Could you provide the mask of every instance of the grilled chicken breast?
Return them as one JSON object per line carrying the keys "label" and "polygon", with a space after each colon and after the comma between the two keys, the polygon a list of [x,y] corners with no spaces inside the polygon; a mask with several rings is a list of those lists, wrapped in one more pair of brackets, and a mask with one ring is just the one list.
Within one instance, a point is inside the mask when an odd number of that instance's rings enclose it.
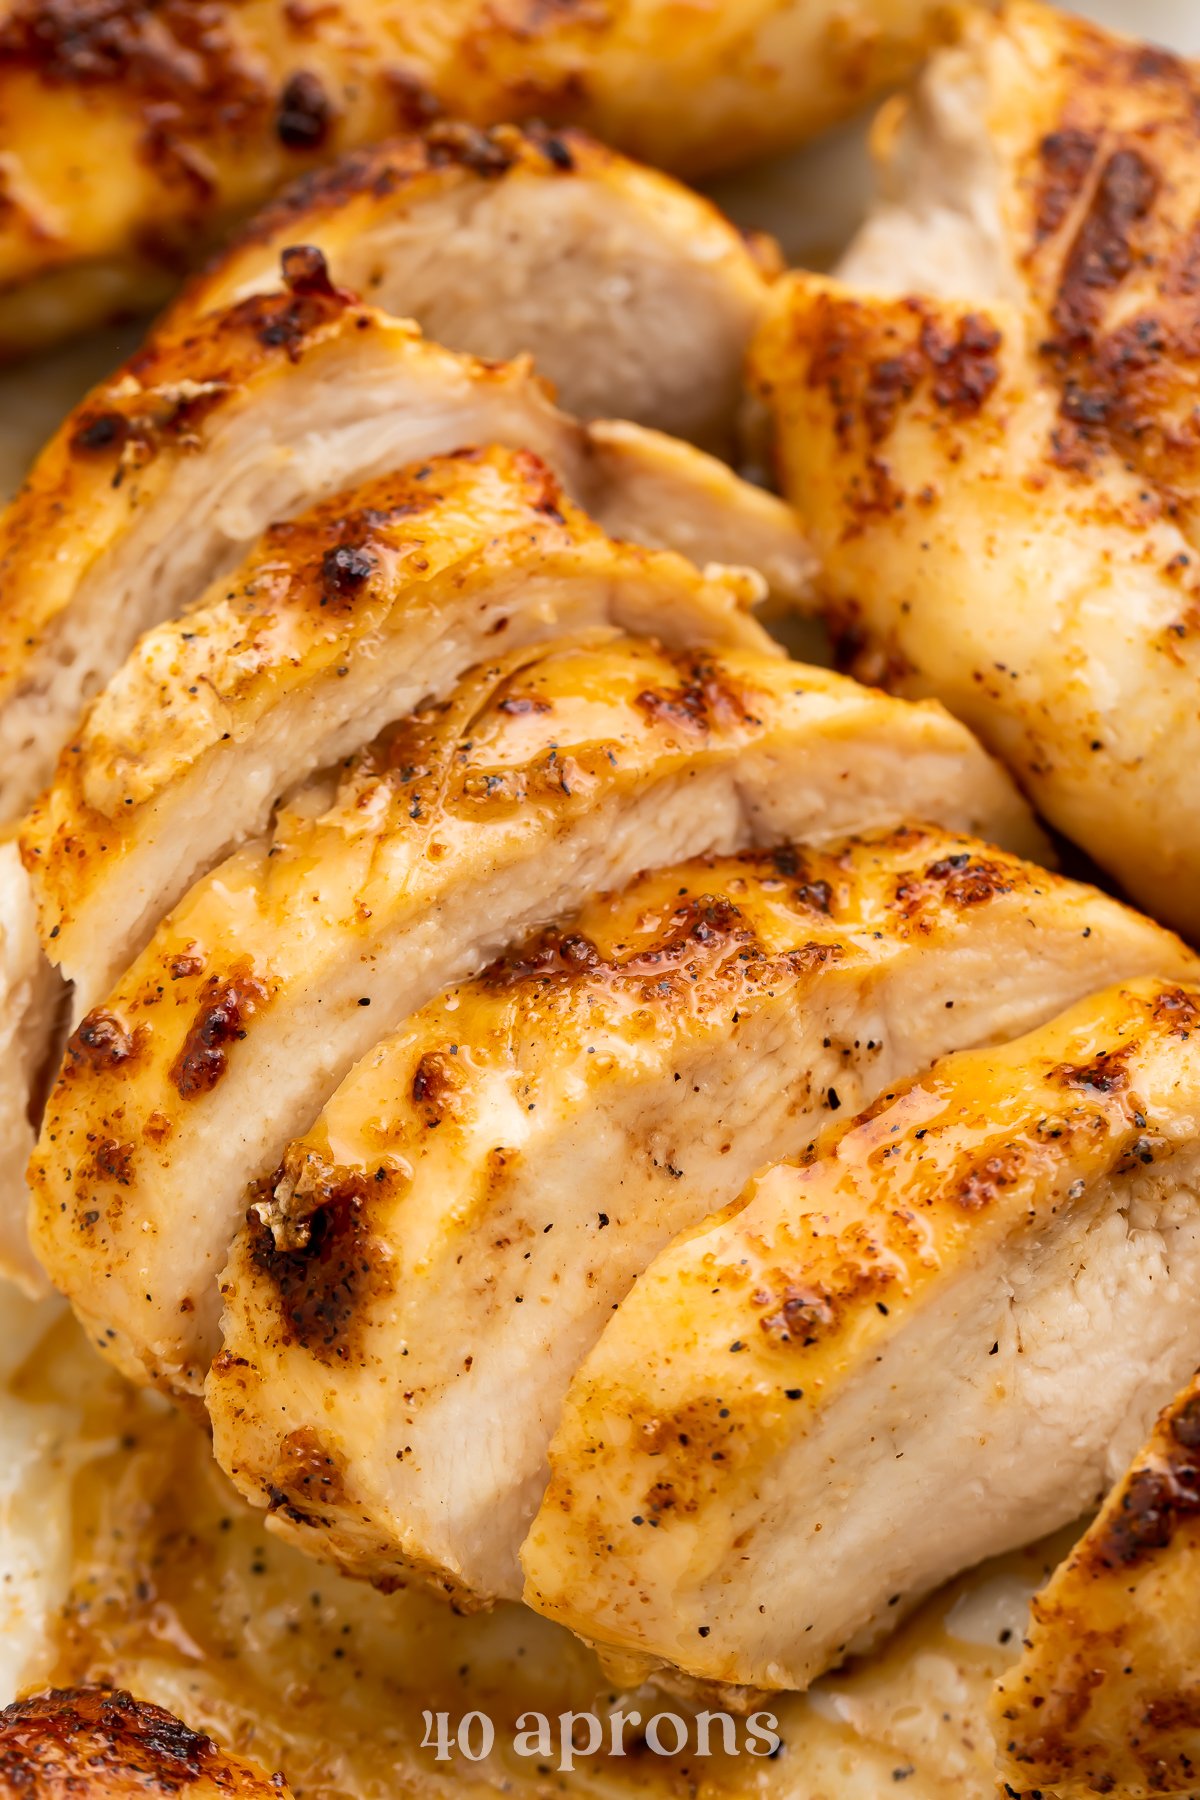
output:
{"label": "grilled chicken breast", "polygon": [[1132,1800],[1194,1793],[1200,1757],[1200,1624],[1196,1604],[1200,1543],[1200,1380],[1193,1379],[1162,1413],[1147,1443],[1109,1496],[1095,1522],[1035,1600],[1024,1653],[995,1690],[995,1721],[1006,1793],[1025,1800],[1046,1789],[1069,1800],[1105,1793]]}
{"label": "grilled chicken breast", "polygon": [[532,0],[338,3],[301,12],[285,0],[217,1],[199,14],[187,0],[86,0],[68,12],[46,0],[12,0],[0,25],[0,104],[4,149],[0,191],[0,347],[11,351],[158,301],[178,272],[234,218],[252,211],[286,179],[339,150],[378,140],[447,112],[480,125],[530,117],[580,124],[647,161],[693,172],[712,171],[796,143],[859,106],[875,90],[905,73],[949,24],[944,0],[746,0],[736,6],[681,9],[671,0],[619,0],[587,13],[532,4]]}
{"label": "grilled chicken breast", "polygon": [[836,1109],[852,1111],[945,1051],[1021,1032],[1115,976],[1195,966],[1176,939],[1109,900],[960,836],[913,828],[816,850],[788,849],[704,859],[640,877],[431,1003],[364,1059],[263,1185],[222,1280],[225,1343],[205,1390],[219,1459],[285,1536],[385,1585],[416,1567],[460,1595],[520,1597],[518,1550],[547,1482],[546,1452],[569,1380],[639,1273],[673,1236],[731,1200],[764,1162],[802,1150]]}
{"label": "grilled chicken breast", "polygon": [[722,453],[733,452],[745,354],[780,259],[773,244],[740,234],[709,202],[657,172],[638,166],[580,133],[501,125],[484,132],[458,125],[433,125],[425,132],[344,158],[298,183],[254,221],[183,294],[160,330],[186,333],[199,315],[277,286],[281,252],[295,244],[319,247],[336,281],[385,310],[416,321],[426,334],[449,347],[497,361],[531,352],[564,408],[580,416],[619,416],[663,429]]}
{"label": "grilled chicken breast", "polygon": [[494,449],[437,458],[377,480],[271,529],[243,567],[218,582],[195,608],[144,636],[95,702],[60,760],[55,781],[23,824],[21,843],[39,902],[43,942],[75,986],[78,1011],[102,997],[192,881],[248,836],[265,828],[275,799],[318,768],[333,763],[426,699],[442,699],[468,667],[500,648],[507,654],[582,628],[614,626],[634,634],[654,633],[669,647],[732,645],[770,656],[776,647],[744,610],[757,595],[754,580],[719,571],[706,578],[681,557],[612,541],[569,501],[544,463],[527,452]]}
{"label": "grilled chicken breast", "polygon": [[314,777],[277,816],[271,835],[252,841],[189,891],[112,993],[73,1035],[32,1164],[35,1247],[50,1273],[126,1367],[190,1388],[201,1382],[217,1329],[217,1276],[243,1208],[246,1181],[268,1173],[356,1059],[444,986],[486,964],[513,941],[646,866],[698,854],[896,825],[911,812],[1024,849],[1040,841],[1012,787],[970,737],[941,711],[888,700],[827,673],[756,654],[729,652],[719,661],[609,637],[526,652],[475,669],[446,700],[412,715],[333,777]]}
{"label": "grilled chicken breast", "polygon": [[1200,798],[1192,773],[1200,758],[1197,371],[1194,282],[1200,191],[1200,76],[1193,66],[1024,0],[1010,0],[995,21],[980,14],[965,43],[935,62],[916,101],[884,118],[885,202],[836,283],[804,275],[788,278],[753,353],[755,388],[773,410],[781,475],[808,522],[822,567],[821,589],[848,665],[907,694],[936,694],[1003,756],[1045,816],[1158,915],[1193,934],[1200,930]]}
{"label": "grilled chicken breast", "polygon": [[895,1608],[977,1561],[1065,1525],[1101,1495],[1145,1432],[1149,1417],[1200,1358],[1200,1147],[1200,987],[1143,981],[1095,995],[1023,1039],[945,1058],[797,1160],[762,1173],[732,1208],[677,1240],[643,1272],[573,1381],[550,1452],[552,1480],[523,1552],[529,1602],[648,1669],[664,1665],[713,1682],[799,1687],[894,1622]]}
{"label": "grilled chicken breast", "polygon": [[[141,632],[178,613],[239,560],[268,525],[328,495],[419,458],[474,443],[506,442],[545,455],[574,497],[605,523],[610,502],[620,532],[726,561],[774,561],[774,578],[806,580],[809,559],[783,504],[741,482],[722,464],[629,427],[590,432],[556,410],[525,362],[495,367],[442,350],[405,325],[334,290],[319,254],[297,251],[287,257],[288,291],[253,297],[203,321],[191,337],[152,344],[77,409],[39,459],[25,487],[0,522],[0,814],[15,816],[44,785],[85,701],[121,662]],[[663,497],[673,489],[680,517],[678,533]],[[644,501],[637,488],[643,457],[651,474]]]}
{"label": "grilled chicken breast", "polygon": [[256,1765],[221,1749],[209,1736],[190,1730],[178,1717],[160,1707],[137,1700],[121,1689],[89,1687],[51,1690],[17,1701],[0,1711],[0,1793],[18,1800],[62,1800],[83,1795],[89,1800],[146,1800],[146,1796],[180,1796],[182,1800],[289,1800],[289,1791],[282,1775],[268,1775]]}

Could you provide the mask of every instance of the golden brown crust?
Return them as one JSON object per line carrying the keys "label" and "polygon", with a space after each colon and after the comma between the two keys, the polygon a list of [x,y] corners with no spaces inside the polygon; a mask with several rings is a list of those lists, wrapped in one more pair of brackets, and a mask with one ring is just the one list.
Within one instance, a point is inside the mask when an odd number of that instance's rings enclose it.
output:
{"label": "golden brown crust", "polygon": [[701,11],[684,21],[669,0],[610,0],[588,9],[529,0],[440,0],[440,4],[290,0],[204,0],[15,0],[0,31],[0,106],[7,160],[0,200],[0,346],[11,350],[151,298],[234,217],[242,216],[316,158],[421,126],[446,113],[481,127],[527,118],[581,125],[649,162],[695,171],[725,167],[798,141],[860,105],[952,29],[953,8],[943,0],[863,0],[850,12],[833,0],[750,0],[740,7]]}
{"label": "golden brown crust", "polygon": [[[916,1424],[921,1404],[893,1368],[880,1376],[879,1410],[854,1413],[854,1397],[913,1325],[974,1270],[1021,1258],[1086,1221],[1098,1195],[1116,1213],[1113,1178],[1161,1164],[1169,1190],[1172,1156],[1189,1157],[1200,1076],[1200,990],[1148,979],[1092,996],[1036,1031],[996,1049],[959,1052],[888,1092],[848,1125],[834,1119],[801,1157],[761,1173],[737,1203],[676,1239],[645,1272],[574,1379],[550,1454],[552,1479],[522,1554],[530,1603],[595,1639],[722,1682],[803,1686],[872,1615],[857,1587],[845,1594],[847,1617],[829,1618],[815,1600],[809,1625],[783,1610],[767,1623],[760,1564],[801,1589],[807,1534],[838,1524],[817,1467],[847,1445],[819,1435],[839,1406],[890,1441],[896,1407]],[[961,1495],[946,1493],[946,1534],[954,1538]],[[813,1510],[791,1511],[782,1497],[794,1484]],[[777,1528],[799,1561],[781,1572]],[[1177,1178],[1186,1198],[1194,1165],[1187,1160]],[[887,1570],[863,1570],[886,1584]]]}
{"label": "golden brown crust", "polygon": [[223,1751],[211,1737],[191,1730],[171,1713],[119,1689],[89,1687],[51,1690],[11,1704],[0,1712],[0,1793],[10,1800],[56,1800],[71,1795],[93,1800],[129,1800],[144,1796],[183,1796],[197,1800],[289,1800],[283,1775],[268,1776],[255,1765]]}
{"label": "golden brown crust", "polygon": [[1033,1602],[1032,1623],[1022,1656],[996,1689],[993,1712],[1007,1794],[1030,1800],[1043,1788],[1077,1800],[1095,1794],[1147,1800],[1153,1795],[1193,1792],[1200,1760],[1200,1634],[1196,1622],[1197,1571],[1200,1567],[1200,1381],[1198,1377],[1163,1411],[1146,1446],[1109,1496],[1094,1523]]}
{"label": "golden brown crust", "polygon": [[[1190,781],[1200,638],[1200,344],[1196,323],[1200,197],[1200,70],[1028,0],[1012,0],[930,70],[926,98],[883,138],[896,159],[875,251],[894,244],[901,280],[937,282],[940,239],[925,216],[932,163],[955,190],[944,232],[960,261],[943,273],[950,298],[866,292],[801,274],[784,278],[751,360],[757,390],[774,411],[782,485],[804,511],[822,567],[820,582],[844,666],[904,693],[938,695],[1003,757],[1052,823],[1108,869],[1134,897],[1189,930],[1199,919]],[[942,120],[969,111],[973,122],[965,150]],[[864,241],[862,271],[887,281],[886,262]],[[946,170],[957,154],[975,171],[958,185]]]}

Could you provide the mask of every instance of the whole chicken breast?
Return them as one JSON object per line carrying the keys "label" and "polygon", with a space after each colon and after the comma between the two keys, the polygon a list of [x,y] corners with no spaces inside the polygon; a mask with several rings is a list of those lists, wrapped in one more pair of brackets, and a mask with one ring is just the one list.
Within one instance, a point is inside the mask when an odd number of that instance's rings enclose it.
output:
{"label": "whole chicken breast", "polygon": [[656,171],[638,166],[581,133],[502,125],[486,130],[438,123],[422,133],[347,156],[301,180],[257,217],[184,292],[159,330],[175,333],[191,329],[199,315],[277,286],[281,252],[298,243],[321,250],[337,282],[401,317],[413,318],[426,334],[451,348],[499,361],[530,352],[564,408],[582,417],[620,415],[732,454],[746,351],[780,261],[775,245],[738,232],[709,202]]}
{"label": "whole chicken breast", "polygon": [[946,0],[753,0],[681,10],[674,0],[614,0],[583,10],[517,0],[383,0],[300,9],[284,0],[215,1],[199,12],[189,0],[11,0],[0,28],[0,345],[13,351],[163,298],[174,276],[234,218],[252,211],[287,178],[339,150],[378,140],[447,112],[480,125],[531,117],[581,125],[647,161],[696,173],[726,167],[799,142],[861,105],[870,94],[904,74],[952,24]]}
{"label": "whole chicken breast", "polygon": [[676,1240],[641,1275],[573,1380],[550,1452],[551,1482],[522,1554],[530,1603],[597,1642],[628,1653],[634,1669],[674,1668],[707,1681],[798,1688],[894,1623],[896,1610],[967,1566],[1065,1525],[1097,1499],[1140,1441],[1155,1410],[1200,1359],[1200,987],[1145,979],[1092,996],[1022,1039],[945,1058],[797,1159],[762,1173],[731,1208]]}
{"label": "whole chicken breast", "polygon": [[885,199],[836,280],[788,277],[753,352],[755,387],[773,411],[781,477],[808,522],[821,566],[820,587],[847,665],[908,694],[936,694],[1005,759],[1045,816],[1158,915],[1194,935],[1200,927],[1200,797],[1192,773],[1200,756],[1200,644],[1194,268],[1200,200],[1200,76],[1193,66],[1025,0],[1010,0],[995,20],[979,14],[962,44],[934,62],[914,102],[887,111],[877,137],[885,163]]}
{"label": "whole chicken breast", "polygon": [[0,1793],[21,1800],[64,1800],[85,1795],[88,1800],[153,1800],[156,1795],[183,1800],[291,1800],[282,1774],[268,1775],[254,1763],[223,1750],[210,1736],[191,1730],[176,1715],[115,1688],[84,1687],[50,1690],[15,1702],[0,1711]]}
{"label": "whole chicken breast", "polygon": [[854,1111],[943,1052],[1024,1031],[1113,977],[1196,966],[1176,939],[1110,900],[976,842],[925,827],[816,849],[793,848],[706,859],[641,876],[432,1002],[353,1069],[315,1124],[260,1186],[224,1276],[224,1344],[205,1389],[218,1458],[286,1538],[386,1585],[416,1568],[462,1597],[520,1597],[519,1548],[547,1482],[546,1451],[571,1377],[638,1275],[672,1237],[732,1199],[763,1163],[803,1150],[834,1111]]}
{"label": "whole chicken breast", "polygon": [[1069,1800],[1106,1793],[1133,1800],[1194,1793],[1200,1757],[1200,1632],[1196,1602],[1200,1529],[1200,1379],[1192,1379],[1161,1414],[1147,1443],[1110,1494],[1093,1524],[1034,1601],[1024,1653],[996,1687],[994,1716],[1006,1793],[1027,1800],[1046,1789]]}
{"label": "whole chicken breast", "polygon": [[336,492],[419,458],[474,443],[511,444],[545,456],[575,499],[619,535],[683,549],[700,558],[755,565],[786,590],[804,587],[811,561],[784,504],[740,480],[716,460],[628,425],[583,427],[555,408],[526,361],[490,366],[423,340],[416,328],[355,301],[333,286],[319,252],[295,249],[285,257],[286,291],[257,295],[204,319],[190,336],[151,343],[114,378],[88,396],[48,446],[0,523],[0,817],[15,817],[44,786],[85,702],[122,662],[141,632],[177,614],[239,561],[268,525]]}
{"label": "whole chicken breast", "polygon": [[274,802],[317,768],[334,763],[425,700],[441,700],[467,668],[501,648],[506,654],[585,628],[610,626],[657,637],[670,648],[725,645],[777,655],[768,635],[745,612],[759,591],[753,578],[719,570],[705,577],[681,557],[612,541],[569,500],[545,464],[529,452],[491,449],[435,458],[378,479],[271,528],[247,561],[180,617],[145,635],[90,708],[59,762],[54,782],[24,821],[20,842],[37,898],[45,949],[75,986],[77,1012],[103,996],[193,880],[249,836],[266,828]]}
{"label": "whole chicken breast", "polygon": [[613,635],[519,654],[473,670],[446,700],[412,715],[337,772],[299,788],[267,836],[250,842],[189,891],[115,989],[73,1033],[32,1164],[35,1250],[98,1337],[129,1370],[195,1390],[216,1344],[218,1274],[243,1211],[246,1182],[269,1173],[359,1056],[446,985],[482,967],[514,941],[649,865],[787,840],[822,839],[899,823],[910,813],[1036,851],[1041,841],[1014,789],[972,738],[939,709],[893,701],[826,672],[747,652],[674,653]]}

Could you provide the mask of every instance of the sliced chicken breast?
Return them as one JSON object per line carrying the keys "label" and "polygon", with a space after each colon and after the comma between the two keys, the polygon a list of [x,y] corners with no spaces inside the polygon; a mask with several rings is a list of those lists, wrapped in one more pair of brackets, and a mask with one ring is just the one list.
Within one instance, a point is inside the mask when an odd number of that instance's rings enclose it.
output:
{"label": "sliced chicken breast", "polygon": [[644,422],[727,454],[733,452],[745,354],[780,258],[769,241],[747,240],[708,202],[659,172],[638,166],[579,132],[437,124],[423,133],[348,156],[302,180],[265,210],[185,291],[161,329],[188,331],[199,314],[276,287],[281,252],[296,243],[320,248],[336,281],[391,313],[414,319],[426,334],[449,347],[499,361],[530,351],[564,407],[579,416],[618,416]]}
{"label": "sliced chicken breast", "polygon": [[1200,930],[1200,712],[1200,511],[1194,282],[1195,224],[1200,212],[1200,74],[1195,67],[1032,3],[1016,0],[934,64],[915,103],[886,117],[879,146],[888,163],[886,201],[838,281],[789,277],[753,352],[754,386],[773,412],[781,477],[812,531],[823,597],[846,666],[910,695],[936,694],[1005,759],[1041,811],[1146,906],[1193,936]]}
{"label": "sliced chicken breast", "polygon": [[645,1669],[676,1668],[697,1679],[762,1687],[798,1687],[883,1633],[904,1604],[981,1559],[1049,1533],[1094,1503],[1140,1441],[1155,1410],[1200,1359],[1200,987],[1143,980],[1087,999],[1049,1024],[998,1049],[962,1051],[882,1097],[868,1114],[753,1181],[738,1204],[675,1241],[640,1277],[573,1381],[550,1452],[552,1480],[523,1551],[528,1602]]}
{"label": "sliced chicken breast", "polygon": [[269,1173],[359,1056],[446,985],[478,969],[533,929],[570,911],[588,894],[680,857],[894,825],[910,813],[988,835],[1021,851],[1040,844],[1028,814],[999,769],[942,710],[895,703],[827,673],[759,655],[730,652],[720,661],[609,637],[520,654],[474,670],[447,700],[411,716],[333,777],[315,777],[278,816],[271,836],[250,842],[189,892],[110,996],[73,1034],[31,1167],[36,1250],[54,1279],[127,1368],[196,1389],[217,1340],[217,1275],[243,1212],[246,1181]]}
{"label": "sliced chicken breast", "polygon": [[673,1236],[732,1199],[766,1161],[803,1150],[834,1110],[855,1110],[941,1053],[1025,1030],[1114,976],[1196,966],[1176,939],[1102,896],[960,836],[912,827],[827,848],[747,852],[644,875],[430,1004],[362,1061],[260,1189],[223,1279],[224,1342],[206,1389],[218,1458],[284,1536],[386,1586],[416,1568],[459,1595],[520,1597],[518,1551],[547,1483],[546,1452],[571,1377],[640,1272]]}
{"label": "sliced chicken breast", "polygon": [[46,0],[11,0],[0,23],[0,115],[4,120],[4,159],[0,181],[0,350],[10,352],[154,303],[230,223],[266,200],[285,180],[339,151],[421,126],[444,112],[482,126],[523,117],[578,124],[646,161],[696,173],[726,168],[799,142],[860,107],[872,93],[905,74],[952,23],[943,0],[753,0],[681,10],[674,0],[625,0],[598,10],[543,6],[530,0],[360,0],[355,6],[298,10],[286,0],[212,0],[199,15],[191,4],[125,0],[68,12]]}
{"label": "sliced chicken breast", "polygon": [[771,655],[774,644],[745,612],[757,591],[754,579],[720,571],[707,579],[681,557],[612,541],[569,501],[545,464],[528,452],[492,449],[427,460],[332,499],[269,532],[242,566],[178,619],[145,635],[93,705],[60,760],[55,780],[22,825],[21,848],[34,882],[45,949],[75,985],[77,1013],[103,996],[191,882],[247,837],[266,828],[275,799],[318,768],[332,764],[426,699],[442,699],[465,670],[499,648],[508,654],[572,631],[605,626],[656,636],[670,647],[730,645]]}
{"label": "sliced chicken breast", "polygon": [[0,1273],[35,1296],[46,1292],[46,1279],[30,1248],[27,1223],[28,1199],[25,1171],[36,1138],[33,1116],[50,1075],[54,1032],[60,1010],[61,986],[41,952],[32,897],[15,842],[0,842],[0,1069],[4,1070],[0,1085]]}
{"label": "sliced chicken breast", "polygon": [[[0,522],[0,814],[14,817],[44,785],[84,703],[120,664],[141,632],[177,614],[240,560],[267,525],[336,492],[418,458],[476,443],[507,443],[546,456],[576,500],[605,522],[610,496],[623,531],[659,546],[675,542],[670,513],[639,510],[640,433],[627,426],[594,447],[587,430],[554,408],[526,362],[492,367],[429,344],[410,326],[353,301],[333,288],[319,254],[296,250],[287,257],[288,292],[255,296],[202,322],[191,337],[151,346],[82,403],[39,459],[25,487]],[[726,551],[741,534],[737,520],[714,512],[714,494],[742,512],[747,562],[765,535],[777,577],[788,567],[803,587],[809,556],[785,507],[695,451],[683,450],[695,476],[691,495],[678,454],[670,463],[673,483],[683,502],[682,543],[706,557]],[[660,440],[650,433],[644,449],[654,480],[649,501],[662,500]]]}
{"label": "sliced chicken breast", "polygon": [[211,1737],[191,1730],[176,1715],[115,1688],[88,1687],[49,1690],[18,1701],[0,1710],[0,1793],[29,1800],[66,1800],[83,1795],[90,1800],[143,1800],[146,1795],[180,1796],[182,1800],[291,1800],[283,1775],[269,1775],[257,1765],[220,1748]]}
{"label": "sliced chicken breast", "polygon": [[1023,1654],[996,1687],[994,1715],[1005,1793],[1026,1800],[1047,1789],[1067,1800],[1108,1793],[1129,1800],[1194,1793],[1200,1757],[1200,1614],[1196,1604],[1200,1564],[1200,1379],[1192,1379],[1161,1414],[1147,1443],[1107,1499],[1098,1517],[1035,1600]]}

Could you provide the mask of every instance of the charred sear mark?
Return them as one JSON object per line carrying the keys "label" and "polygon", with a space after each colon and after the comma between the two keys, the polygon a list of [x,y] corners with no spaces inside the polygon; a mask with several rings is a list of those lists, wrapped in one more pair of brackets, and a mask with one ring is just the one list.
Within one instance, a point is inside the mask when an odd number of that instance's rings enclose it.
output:
{"label": "charred sear mark", "polygon": [[810,1347],[836,1327],[840,1312],[837,1297],[825,1287],[795,1284],[785,1281],[776,1286],[763,1286],[753,1294],[752,1303],[763,1312],[758,1324],[769,1340],[777,1346]]}
{"label": "charred sear mark", "polygon": [[1181,1445],[1179,1454],[1161,1465],[1138,1468],[1126,1483],[1114,1508],[1084,1540],[1079,1555],[1107,1569],[1130,1570],[1168,1547],[1181,1526],[1200,1517],[1200,1468],[1195,1457]]}
{"label": "charred sear mark", "polygon": [[253,294],[230,309],[225,319],[229,329],[249,332],[266,349],[282,349],[292,362],[298,361],[309,337],[321,327],[336,319],[346,306],[353,303],[355,297],[333,284],[323,253],[311,246],[292,246],[281,253],[282,275],[287,291]]}
{"label": "charred sear mark", "polygon": [[[330,1167],[303,1197],[305,1216],[300,1231],[292,1220],[289,1241],[298,1247],[279,1250],[272,1229],[264,1223],[258,1205],[252,1205],[248,1218],[253,1266],[274,1286],[291,1339],[325,1364],[352,1358],[364,1310],[370,1301],[391,1291],[392,1279],[389,1252],[370,1230],[368,1206],[377,1185],[358,1173]],[[259,1203],[269,1205],[283,1171],[265,1185]]]}
{"label": "charred sear mark", "polygon": [[230,1046],[246,1037],[248,1021],[267,1004],[270,996],[265,984],[247,971],[234,971],[225,977],[213,973],[202,986],[198,1010],[170,1071],[170,1078],[182,1099],[195,1099],[213,1090],[225,1072]]}
{"label": "charred sear mark", "polygon": [[1066,128],[1044,136],[1038,148],[1040,174],[1034,202],[1034,234],[1035,246],[1060,230],[1091,172],[1099,141],[1093,133],[1075,128]]}
{"label": "charred sear mark", "polygon": [[921,874],[905,873],[897,877],[895,893],[897,907],[910,916],[927,901],[958,909],[978,906],[1013,892],[1017,882],[1013,868],[964,850],[934,861]]}
{"label": "charred sear mark", "polygon": [[66,1052],[68,1066],[75,1065],[96,1073],[118,1068],[128,1064],[135,1058],[140,1047],[143,1027],[130,1032],[114,1014],[103,1009],[96,1009],[87,1014],[68,1041]]}
{"label": "charred sear mark", "polygon": [[482,129],[456,121],[439,122],[428,125],[424,137],[427,160],[430,167],[458,166],[482,178],[496,178],[507,174],[520,159],[521,135],[514,127],[503,125]]}
{"label": "charred sear mark", "polygon": [[320,1509],[339,1506],[346,1498],[341,1468],[337,1460],[311,1427],[301,1427],[287,1433],[282,1439],[269,1491],[269,1511],[283,1513],[292,1523],[326,1528],[330,1522]]}
{"label": "charred sear mark", "polygon": [[1113,151],[1102,169],[1086,214],[1067,255],[1052,313],[1054,324],[1065,340],[1065,349],[1085,344],[1100,317],[1105,297],[1123,282],[1135,264],[1135,229],[1151,210],[1159,188],[1159,174],[1139,151],[1128,146]]}
{"label": "charred sear mark", "polygon": [[1005,1190],[1020,1181],[1026,1161],[1019,1145],[1010,1144],[988,1155],[951,1186],[948,1196],[955,1205],[967,1212],[979,1212],[1002,1198]]}
{"label": "charred sear mark", "polygon": [[[185,0],[56,0],[17,0],[0,21],[0,63],[28,67],[46,87],[115,88],[127,117],[142,120],[140,158],[164,183],[189,190],[194,202],[210,202],[214,193],[210,158],[196,149],[215,137],[244,143],[251,141],[267,114],[270,94],[258,69],[242,51],[221,8]],[[143,249],[171,263],[178,255],[178,236],[146,234]]]}
{"label": "charred sear mark", "polygon": [[1162,991],[1156,998],[1153,1007],[1153,1018],[1158,1023],[1168,1026],[1172,1035],[1187,1038],[1200,1020],[1200,1004],[1195,996],[1180,988]]}
{"label": "charred sear mark", "polygon": [[583,934],[547,928],[519,953],[498,960],[483,971],[481,979],[494,988],[506,988],[532,979],[547,980],[557,978],[577,979],[581,975],[606,966],[596,945]]}
{"label": "charred sear mark", "polygon": [[[791,897],[796,904],[825,917],[831,917],[833,906],[833,888],[827,880],[813,877],[806,861],[801,852],[791,846],[783,846],[769,852],[769,866],[780,876],[791,884]],[[761,860],[759,853],[750,852],[742,859],[750,865]]]}
{"label": "charred sear mark", "polygon": [[[808,377],[810,386],[825,388],[833,405],[838,442],[848,450],[861,424],[869,445],[877,449],[889,437],[903,408],[926,386],[937,408],[962,421],[981,411],[999,381],[998,353],[1003,337],[994,323],[981,313],[966,314],[951,327],[924,302],[912,298],[902,302],[903,327],[889,326],[885,335],[895,349],[879,355],[880,331],[855,304],[835,303],[818,310]],[[888,486],[886,466],[875,461],[875,485]],[[874,503],[886,510],[887,492],[877,493]]]}
{"label": "charred sear mark", "polygon": [[99,455],[110,452],[120,453],[130,435],[130,421],[123,413],[111,410],[97,413],[86,413],[73,432],[71,438],[71,449],[89,455]]}
{"label": "charred sear mark", "polygon": [[374,553],[364,545],[342,544],[326,550],[321,562],[321,583],[323,596],[332,601],[346,603],[356,598],[375,571],[377,563]]}
{"label": "charred sear mark", "polygon": [[411,1081],[410,1092],[413,1103],[421,1113],[426,1127],[435,1128],[453,1114],[455,1098],[462,1085],[462,1073],[456,1057],[448,1051],[428,1051],[419,1058]]}
{"label": "charred sear mark", "polygon": [[681,684],[671,689],[645,689],[636,696],[636,705],[653,724],[705,734],[745,723],[750,716],[745,699],[719,665],[698,662],[680,664]]}
{"label": "charred sear mark", "polygon": [[1067,1087],[1102,1094],[1120,1093],[1129,1088],[1129,1075],[1125,1063],[1135,1046],[1131,1044],[1110,1052],[1102,1052],[1084,1064],[1062,1064],[1049,1072],[1048,1079]]}
{"label": "charred sear mark", "polygon": [[173,1796],[203,1778],[236,1792],[268,1791],[268,1783],[254,1781],[249,1769],[239,1783],[215,1742],[157,1706],[137,1701],[127,1691],[97,1687],[57,1689],[16,1702],[0,1711],[0,1791],[15,1795],[126,1793]]}
{"label": "charred sear mark", "polygon": [[281,93],[276,116],[275,129],[280,142],[288,149],[300,151],[320,149],[328,137],[335,115],[335,106],[320,79],[312,71],[301,70],[290,76]]}
{"label": "charred sear mark", "polygon": [[104,1136],[96,1140],[87,1159],[87,1173],[94,1179],[125,1187],[130,1185],[133,1177],[133,1159],[136,1147],[131,1143]]}

